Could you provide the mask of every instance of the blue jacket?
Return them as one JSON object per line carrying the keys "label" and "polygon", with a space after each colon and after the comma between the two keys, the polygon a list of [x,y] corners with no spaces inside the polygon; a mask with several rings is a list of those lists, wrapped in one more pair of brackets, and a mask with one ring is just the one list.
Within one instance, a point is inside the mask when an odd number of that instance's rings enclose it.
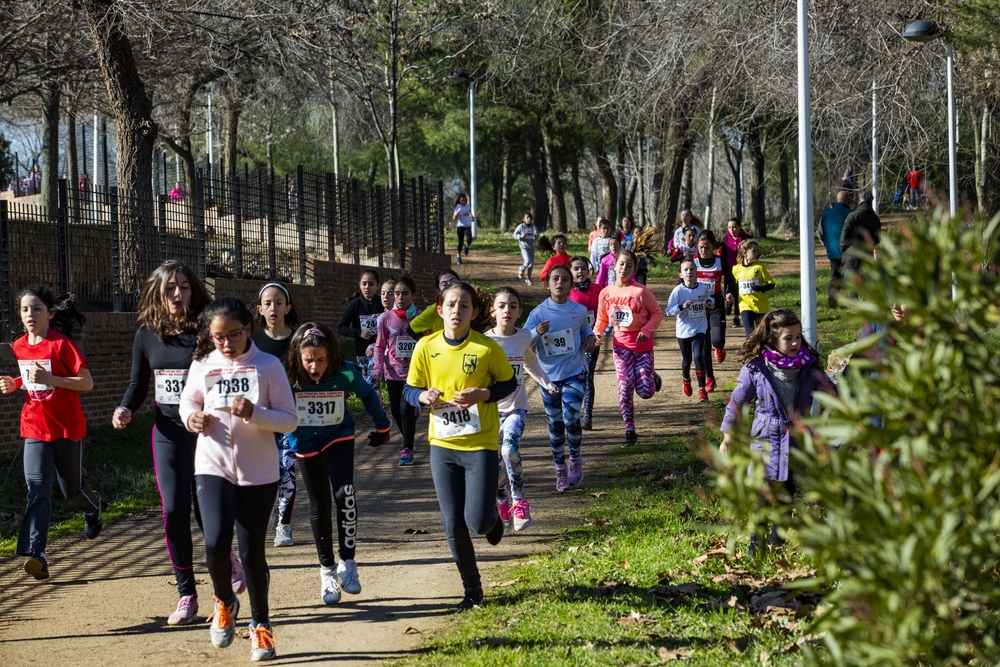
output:
{"label": "blue jacket", "polygon": [[821,217],[821,229],[823,241],[828,259],[833,260],[841,260],[843,256],[840,247],[840,239],[847,216],[852,212],[851,208],[843,203],[837,202],[830,208],[823,211]]}

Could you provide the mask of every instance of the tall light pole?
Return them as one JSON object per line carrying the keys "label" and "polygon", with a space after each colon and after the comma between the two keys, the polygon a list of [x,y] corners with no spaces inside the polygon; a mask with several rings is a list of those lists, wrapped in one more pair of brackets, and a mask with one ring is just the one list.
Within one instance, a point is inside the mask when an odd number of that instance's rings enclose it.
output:
{"label": "tall light pole", "polygon": [[816,277],[815,273],[813,211],[810,105],[808,55],[807,0],[797,0],[798,89],[798,108],[799,206],[800,238],[802,333],[804,340],[815,348],[817,343]]}
{"label": "tall light pole", "polygon": [[470,120],[470,171],[469,194],[469,202],[472,219],[472,237],[477,238],[476,195],[476,156],[475,133],[475,80],[467,73],[461,70],[448,77],[453,80],[468,80],[468,85]]}
{"label": "tall light pole", "polygon": [[872,176],[871,181],[872,203],[873,211],[877,214],[879,210],[879,203],[877,173],[878,163],[876,123],[877,112],[876,85],[876,79],[873,73],[872,86],[872,138],[871,142],[872,150]]}
{"label": "tall light pole", "polygon": [[208,161],[208,185],[209,197],[211,200],[212,190],[212,185],[214,178],[213,170],[214,166],[213,125],[212,110],[212,96],[211,89],[207,87],[207,103],[208,125],[207,137]]}

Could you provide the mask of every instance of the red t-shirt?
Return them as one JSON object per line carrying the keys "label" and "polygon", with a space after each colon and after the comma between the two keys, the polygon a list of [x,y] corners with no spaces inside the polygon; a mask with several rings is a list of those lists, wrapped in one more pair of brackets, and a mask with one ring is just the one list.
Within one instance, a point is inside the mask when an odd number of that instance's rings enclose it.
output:
{"label": "red t-shirt", "polygon": [[922,178],[922,173],[918,170],[914,170],[910,172],[906,176],[908,183],[910,190],[914,190],[919,189]]}
{"label": "red t-shirt", "polygon": [[571,256],[568,254],[563,255],[555,254],[548,259],[541,272],[538,277],[542,281],[546,280],[548,273],[554,266],[560,265],[564,265],[568,266]]}
{"label": "red t-shirt", "polygon": [[81,405],[78,391],[44,385],[28,385],[25,381],[27,371],[37,360],[56,377],[76,376],[82,368],[87,368],[85,360],[77,347],[65,336],[50,328],[44,340],[35,345],[29,345],[27,334],[13,342],[12,351],[19,361],[20,375],[17,383],[19,387],[27,388],[27,395],[21,416],[21,437],[49,442],[63,438],[78,440],[86,436],[86,424]]}

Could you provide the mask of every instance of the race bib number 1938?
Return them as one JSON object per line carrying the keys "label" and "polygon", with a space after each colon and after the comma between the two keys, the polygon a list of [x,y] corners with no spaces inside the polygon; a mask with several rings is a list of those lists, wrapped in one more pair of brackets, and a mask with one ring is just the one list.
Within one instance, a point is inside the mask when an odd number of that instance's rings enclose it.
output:
{"label": "race bib number 1938", "polygon": [[208,372],[205,379],[206,386],[205,405],[206,409],[221,409],[231,407],[235,398],[241,396],[253,403],[258,402],[259,392],[258,376],[255,365],[223,369],[214,369]]}

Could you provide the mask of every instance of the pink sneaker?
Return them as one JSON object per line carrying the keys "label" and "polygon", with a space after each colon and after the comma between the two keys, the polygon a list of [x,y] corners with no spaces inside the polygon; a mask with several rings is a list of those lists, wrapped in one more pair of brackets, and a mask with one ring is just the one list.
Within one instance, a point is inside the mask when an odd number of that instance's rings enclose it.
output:
{"label": "pink sneaker", "polygon": [[509,530],[512,525],[512,514],[509,498],[505,498],[501,501],[498,500],[497,505],[499,515],[505,529]]}
{"label": "pink sneaker", "polygon": [[583,461],[582,456],[570,457],[569,462],[568,482],[570,486],[575,486],[582,482],[584,477],[583,468]]}
{"label": "pink sneaker", "polygon": [[234,550],[231,549],[230,557],[232,568],[231,578],[233,593],[237,595],[245,591],[246,587],[246,577],[243,567],[237,557]]}
{"label": "pink sneaker", "polygon": [[185,625],[195,621],[198,609],[197,595],[189,595],[180,597],[176,610],[168,618],[168,625],[174,626],[179,625]]}
{"label": "pink sneaker", "polygon": [[521,531],[529,528],[532,524],[532,519],[530,513],[530,506],[524,498],[515,502],[512,509],[514,531]]}
{"label": "pink sneaker", "polygon": [[567,476],[567,468],[565,464],[560,465],[556,464],[556,488],[559,493],[567,491],[570,487]]}

